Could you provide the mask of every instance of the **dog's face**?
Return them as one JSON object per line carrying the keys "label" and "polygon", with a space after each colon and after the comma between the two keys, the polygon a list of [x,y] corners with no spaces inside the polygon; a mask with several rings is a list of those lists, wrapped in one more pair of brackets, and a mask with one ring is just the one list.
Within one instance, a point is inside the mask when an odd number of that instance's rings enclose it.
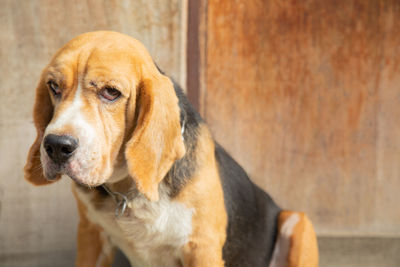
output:
{"label": "dog's face", "polygon": [[66,174],[80,184],[95,186],[102,184],[112,175],[115,165],[123,164],[126,159],[130,174],[135,181],[139,190],[152,200],[157,199],[158,184],[175,161],[183,156],[185,149],[180,135],[179,110],[177,100],[171,81],[158,71],[145,48],[137,41],[127,36],[111,32],[94,32],[79,36],[59,50],[44,70],[36,92],[36,101],[34,111],[34,119],[38,134],[37,138],[31,149],[25,169],[26,178],[35,184],[42,184],[58,179],[62,174]]}
{"label": "dog's face", "polygon": [[54,112],[51,120],[44,132],[44,138],[40,147],[40,154],[44,175],[49,180],[55,179],[60,173],[64,173],[79,183],[94,186],[104,183],[111,173],[126,132],[127,115],[126,111],[128,100],[132,93],[136,96],[137,77],[132,69],[130,62],[120,56],[123,52],[114,49],[110,51],[106,49],[93,49],[90,54],[80,51],[73,53],[66,53],[62,51],[54,58],[44,72],[44,82],[50,97]]}

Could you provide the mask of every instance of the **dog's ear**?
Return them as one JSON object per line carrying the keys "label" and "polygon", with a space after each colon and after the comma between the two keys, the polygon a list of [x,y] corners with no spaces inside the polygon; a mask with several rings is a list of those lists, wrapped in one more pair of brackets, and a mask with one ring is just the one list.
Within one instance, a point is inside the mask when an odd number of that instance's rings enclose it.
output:
{"label": "dog's ear", "polygon": [[40,159],[40,148],[44,133],[45,129],[50,121],[52,117],[53,113],[53,108],[48,90],[45,82],[42,76],[36,89],[36,93],[33,114],[34,124],[36,128],[37,135],[36,139],[30,149],[28,155],[27,161],[24,168],[25,179],[35,185],[43,185],[51,183],[51,181],[48,181],[44,176],[42,167]]}
{"label": "dog's ear", "polygon": [[185,153],[185,148],[181,134],[180,118],[180,114],[177,97],[170,79],[160,73],[150,75],[150,78],[144,78],[136,90],[136,101],[135,105],[137,122],[131,138],[127,143],[125,151],[125,156],[127,161],[129,173],[136,183],[138,190],[146,196],[150,201],[157,201],[159,197],[158,192],[158,185],[165,176],[175,161],[183,157]]}

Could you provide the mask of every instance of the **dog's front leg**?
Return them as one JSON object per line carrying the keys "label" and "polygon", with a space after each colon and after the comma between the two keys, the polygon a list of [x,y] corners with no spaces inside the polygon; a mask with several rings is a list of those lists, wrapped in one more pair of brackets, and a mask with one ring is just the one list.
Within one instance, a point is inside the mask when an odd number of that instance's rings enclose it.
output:
{"label": "dog's front leg", "polygon": [[224,266],[224,262],[222,256],[222,247],[217,245],[210,244],[206,245],[206,244],[201,245],[194,242],[189,242],[184,248],[184,267],[205,267],[209,266],[222,267]]}
{"label": "dog's front leg", "polygon": [[80,200],[76,197],[78,209],[80,217],[80,221],[78,226],[77,237],[77,256],[75,266],[78,267],[87,267],[96,266],[107,267],[112,265],[115,250],[110,243],[108,239],[104,234],[101,228],[89,221],[86,215],[86,208]]}

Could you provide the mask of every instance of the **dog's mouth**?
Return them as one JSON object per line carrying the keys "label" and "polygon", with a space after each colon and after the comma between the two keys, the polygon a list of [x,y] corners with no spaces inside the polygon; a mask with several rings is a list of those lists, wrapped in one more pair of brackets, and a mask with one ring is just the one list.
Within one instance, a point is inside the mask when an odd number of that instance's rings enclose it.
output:
{"label": "dog's mouth", "polygon": [[83,180],[74,175],[70,174],[64,174],[66,175],[76,183],[82,186],[90,188],[98,186],[102,184],[103,183],[97,183],[93,184],[93,183],[88,184],[87,182],[81,181]]}
{"label": "dog's mouth", "polygon": [[89,187],[95,187],[103,184],[103,181],[99,181],[102,179],[98,179],[93,175],[85,174],[85,170],[89,170],[87,168],[83,168],[80,164],[73,160],[67,162],[61,165],[56,164],[50,160],[44,164],[44,175],[48,181],[54,181],[63,175],[67,176],[75,182],[82,186]]}
{"label": "dog's mouth", "polygon": [[71,157],[61,162],[54,161],[48,154],[43,145],[41,146],[41,161],[44,175],[48,181],[55,181],[63,175],[67,176],[75,182],[86,187],[95,187],[103,184],[113,169],[107,168],[108,164],[104,164],[104,162],[98,159],[102,158],[96,150],[90,149],[77,149]]}

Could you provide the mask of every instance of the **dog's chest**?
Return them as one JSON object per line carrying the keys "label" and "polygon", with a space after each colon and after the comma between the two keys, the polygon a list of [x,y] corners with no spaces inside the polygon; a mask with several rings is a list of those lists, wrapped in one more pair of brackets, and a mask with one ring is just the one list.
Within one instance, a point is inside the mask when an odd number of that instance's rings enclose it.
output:
{"label": "dog's chest", "polygon": [[120,248],[128,258],[133,266],[181,266],[182,254],[182,246],[188,242],[192,229],[191,223],[193,210],[188,208],[183,204],[169,199],[166,195],[160,197],[159,202],[150,202],[143,197],[139,196],[129,203],[125,214],[119,218],[115,218],[115,204],[110,198],[101,205],[95,205],[96,201],[93,193],[89,193],[77,190],[79,198],[87,206],[87,215],[89,220],[103,228],[105,233],[109,238],[112,244]]}

